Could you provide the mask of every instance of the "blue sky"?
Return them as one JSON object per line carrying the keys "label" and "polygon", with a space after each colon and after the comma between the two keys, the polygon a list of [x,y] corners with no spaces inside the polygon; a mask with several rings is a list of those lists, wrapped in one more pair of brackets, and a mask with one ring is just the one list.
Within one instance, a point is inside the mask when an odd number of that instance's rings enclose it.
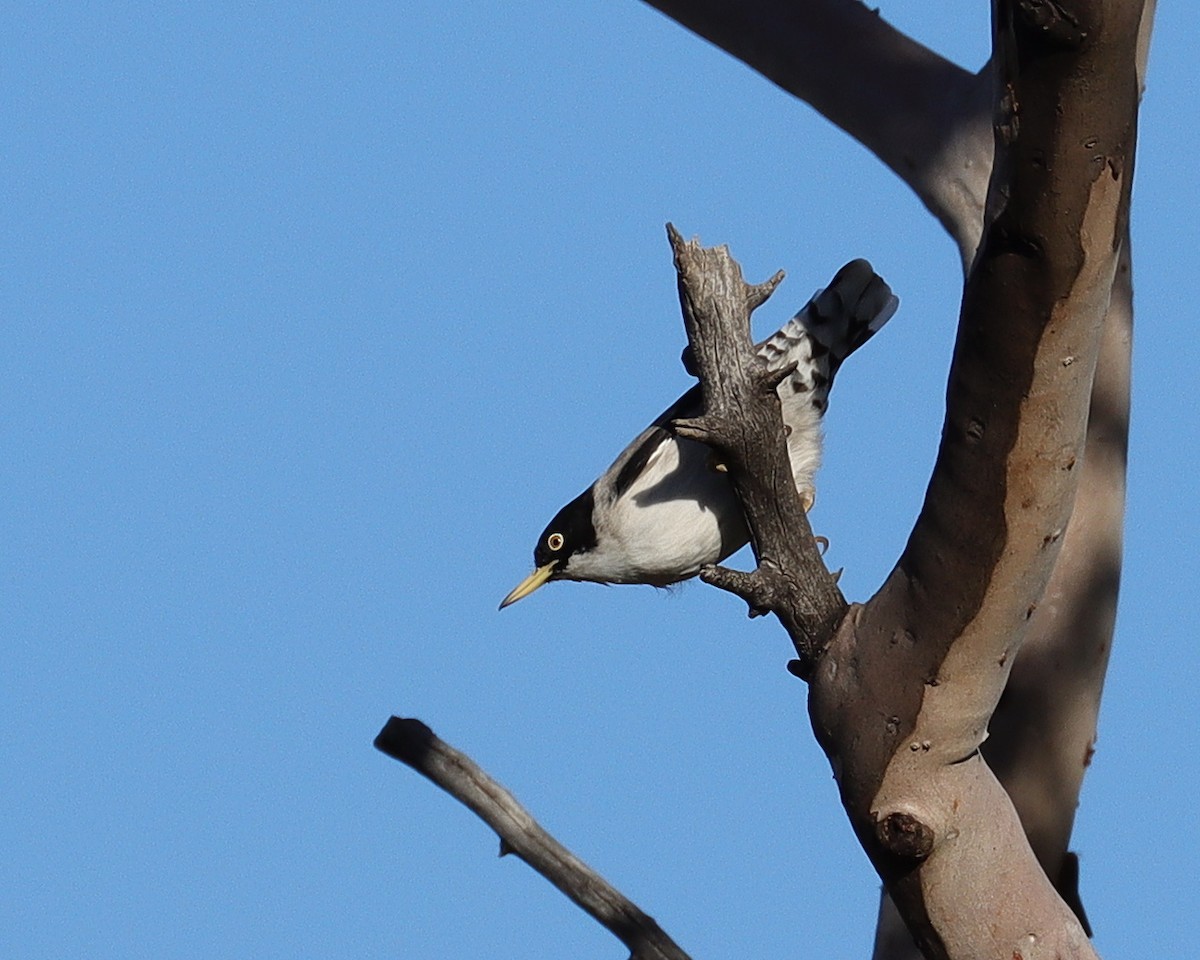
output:
{"label": "blue sky", "polygon": [[[784,671],[790,646],[774,622],[746,621],[741,603],[696,583],[671,591],[555,584],[500,615],[495,605],[528,570],[535,535],[688,381],[677,360],[684,339],[663,223],[730,245],[754,281],[784,267],[790,278],[756,319],[765,335],[850,257],[869,256],[902,297],[901,313],[838,379],[815,520],[851,599],[866,598],[902,549],[933,460],[960,286],[954,248],[914,198],[864,150],[748,70],[639,3],[413,3],[399,5],[69,4],[13,7],[1,37],[0,426],[8,455],[0,465],[0,630],[8,661],[0,702],[0,955],[23,958],[622,956],[619,945],[516,859],[497,860],[495,837],[463,809],[370,745],[389,713],[419,716],[510,786],[550,830],[636,900],[696,957],[867,956],[878,884],[839,810],[828,766],[807,729],[803,686]],[[1096,758],[1085,789],[1075,844],[1101,952],[1116,956],[1186,955],[1197,902],[1193,871],[1200,844],[1178,814],[1194,805],[1197,657],[1184,602],[1196,588],[1197,346],[1191,325],[1197,256],[1195,8],[1177,3],[1160,10],[1143,113],[1134,214],[1137,337],[1126,579]],[[975,67],[987,51],[986,4],[885,5],[882,12],[957,61]]]}

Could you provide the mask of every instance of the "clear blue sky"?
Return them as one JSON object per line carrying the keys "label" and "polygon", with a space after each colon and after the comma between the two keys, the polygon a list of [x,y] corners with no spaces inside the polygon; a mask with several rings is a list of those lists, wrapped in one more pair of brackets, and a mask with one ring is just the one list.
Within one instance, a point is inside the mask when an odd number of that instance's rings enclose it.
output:
{"label": "clear blue sky", "polygon": [[[757,319],[765,334],[849,257],[869,256],[903,299],[899,316],[842,374],[828,421],[829,448],[814,519],[851,598],[864,599],[894,562],[921,501],[941,422],[940,403],[960,289],[953,247],[909,193],[860,147],[745,68],[638,3],[412,3],[399,4],[68,4],[11,6],[1,37],[0,426],[0,629],[6,662],[0,705],[0,955],[19,959],[621,957],[621,947],[516,859],[497,860],[495,838],[466,811],[370,745],[389,713],[419,716],[511,787],[552,831],[641,904],[697,958],[867,956],[877,884],[839,809],[829,770],[807,727],[803,686],[784,671],[789,643],[774,622],[745,620],[742,604],[696,583],[671,591],[556,584],[500,615],[496,603],[526,572],[542,524],[688,383],[677,360],[683,337],[663,222],[731,246],[753,280],[784,267],[790,278]],[[1138,322],[1126,581],[1096,760],[1086,785],[1076,841],[1100,949],[1112,956],[1186,956],[1196,912],[1194,807],[1197,658],[1189,612],[1197,575],[1196,245],[1196,7],[1162,5],[1143,116],[1134,226]],[[973,68],[986,54],[986,3],[885,4],[918,37]]]}

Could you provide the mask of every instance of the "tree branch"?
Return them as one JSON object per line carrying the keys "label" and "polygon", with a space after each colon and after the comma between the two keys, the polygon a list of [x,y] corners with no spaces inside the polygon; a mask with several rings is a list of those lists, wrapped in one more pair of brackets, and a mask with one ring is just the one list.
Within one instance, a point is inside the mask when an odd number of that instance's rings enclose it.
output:
{"label": "tree branch", "polygon": [[694,362],[701,380],[705,406],[703,417],[674,424],[677,433],[716,448],[744,507],[758,567],[753,573],[738,573],[718,567],[706,567],[701,578],[747,599],[753,613],[768,610],[777,614],[791,636],[802,664],[816,658],[848,607],[822,560],[793,479],[776,388],[781,376],[770,373],[755,352],[750,333],[750,312],[763,303],[784,277],[781,271],[764,284],[749,286],[726,247],[705,249],[695,240],[686,242],[670,223],[666,228],[674,253],[682,310]]}
{"label": "tree branch", "polygon": [[[941,450],[922,512],[903,556],[887,583],[833,645],[813,684],[813,718],[841,774],[842,792],[855,826],[927,956],[958,956],[966,924],[948,922],[949,912],[966,897],[990,927],[970,934],[1016,950],[1023,932],[1037,931],[1042,946],[1056,944],[1064,956],[1088,955],[1079,931],[1037,870],[1007,800],[975,753],[1055,561],[1072,503],[1103,319],[1127,216],[1136,105],[1134,49],[1141,3],[1040,7],[998,3],[996,44],[1005,94],[997,127],[997,165],[989,201],[993,212],[964,296]],[[938,838],[929,857],[918,864],[894,855],[876,828],[896,808],[933,826]],[[865,753],[846,750],[852,726],[878,715],[883,704],[894,732]],[[1038,22],[1035,13],[1062,13],[1062,18]],[[836,669],[852,661],[858,675]]]}
{"label": "tree branch", "polygon": [[1094,748],[1100,700],[1109,657],[1120,582],[1129,406],[1129,370],[1132,312],[1128,238],[1127,234],[1107,316],[1088,418],[1087,440],[1075,506],[1050,583],[1030,622],[1029,631],[990,726],[990,735],[982,752],[1013,799],[1035,853],[1064,897],[1073,892],[1065,882],[1074,879],[1067,852],[1082,782]]}
{"label": "tree branch", "polygon": [[631,952],[631,960],[689,960],[688,956],[659,928],[658,924],[543,829],[516,799],[464,754],[442,741],[422,721],[391,716],[374,741],[375,748],[417,771],[474,812],[499,835],[502,854],[515,853],[621,941]]}
{"label": "tree branch", "polygon": [[[1067,851],[1084,774],[1094,748],[1097,718],[1113,633],[1121,571],[1130,402],[1130,374],[1133,318],[1132,253],[1127,222],[1107,313],[1089,407],[1086,443],[1079,489],[1055,569],[994,716],[983,754],[1013,799],[1038,859],[1064,896],[1079,895],[1066,887],[1076,877]],[[1156,3],[1146,0],[1139,25],[1136,60],[1139,98],[1144,90],[1149,44]]]}
{"label": "tree branch", "polygon": [[[1027,955],[1094,957],[1085,935],[1034,859],[1010,800],[978,753],[987,724],[1055,562],[1071,510],[1102,326],[1127,218],[1137,94],[1133,55],[1141,4],[1030,6],[1000,1],[996,12],[996,46],[1004,80],[988,226],[966,288],[950,383],[943,442],[922,513],[894,573],[867,606],[853,610],[814,673],[810,706],[817,734],[830,757],[855,830],[928,958]],[[750,419],[771,405],[735,354],[722,371],[711,362],[700,362],[709,416],[724,394]],[[748,446],[737,463],[767,489],[778,468],[776,452],[760,460]],[[696,359],[703,361],[703,331],[692,331],[698,313],[682,296]],[[762,519],[757,504],[743,501],[752,525]],[[812,649],[812,637],[792,636],[798,649]],[[800,577],[785,561],[782,574]]]}
{"label": "tree branch", "polygon": [[907,183],[958,244],[965,270],[978,244],[992,154],[990,127],[992,84],[989,66],[974,74],[961,68],[891,26],[877,12],[854,0],[646,0],[652,6],[740,60],[789,93],[801,99],[868,148]]}
{"label": "tree branch", "polygon": [[[1132,333],[1131,252],[1127,227],[1105,323],[1091,398],[1082,471],[1072,513],[1049,584],[1030,621],[1028,633],[990,723],[982,754],[1011,798],[1037,859],[1057,890],[1091,934],[1080,895],[1078,858],[1068,851],[1084,776],[1094,750],[1099,709],[1112,640],[1121,571]],[[886,895],[881,908],[873,960],[914,960],[920,955]]]}

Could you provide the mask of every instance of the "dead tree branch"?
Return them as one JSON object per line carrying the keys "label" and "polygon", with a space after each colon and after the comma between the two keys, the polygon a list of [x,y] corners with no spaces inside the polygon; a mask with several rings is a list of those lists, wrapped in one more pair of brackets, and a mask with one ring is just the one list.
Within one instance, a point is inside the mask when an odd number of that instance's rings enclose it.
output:
{"label": "dead tree branch", "polygon": [[783,278],[782,271],[762,285],[749,286],[727,248],[704,249],[696,240],[686,242],[670,223],[667,229],[674,256],[684,320],[705,400],[705,415],[698,420],[678,421],[673,427],[680,435],[707,443],[717,451],[744,506],[758,567],[752,574],[712,567],[702,570],[701,579],[742,596],[754,611],[775,611],[792,636],[801,664],[812,663],[847,609],[846,601],[822,561],[792,476],[776,388],[791,369],[770,373],[755,352],[750,332],[750,313],[768,298]]}
{"label": "dead tree branch", "polygon": [[621,941],[631,951],[631,960],[689,960],[688,956],[661,929],[657,923],[544,830],[520,803],[471,759],[438,738],[431,729],[419,720],[391,717],[373,743],[383,753],[408,765],[468,808],[492,828],[501,839],[501,854],[515,853]]}

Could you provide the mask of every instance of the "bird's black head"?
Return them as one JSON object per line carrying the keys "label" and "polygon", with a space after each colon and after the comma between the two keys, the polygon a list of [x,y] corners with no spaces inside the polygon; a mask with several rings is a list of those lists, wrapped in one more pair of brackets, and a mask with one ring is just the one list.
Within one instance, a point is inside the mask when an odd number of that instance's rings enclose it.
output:
{"label": "bird's black head", "polygon": [[534,551],[535,566],[539,568],[553,563],[552,579],[557,577],[572,556],[592,549],[596,546],[597,538],[593,517],[595,501],[593,488],[589,488],[562,508],[542,532]]}
{"label": "bird's black head", "polygon": [[570,566],[571,560],[594,549],[597,543],[593,514],[595,502],[593,489],[591,487],[561,509],[542,533],[534,550],[535,570],[499,604],[502,609],[533,592],[551,579],[589,579],[585,576],[576,576]]}

